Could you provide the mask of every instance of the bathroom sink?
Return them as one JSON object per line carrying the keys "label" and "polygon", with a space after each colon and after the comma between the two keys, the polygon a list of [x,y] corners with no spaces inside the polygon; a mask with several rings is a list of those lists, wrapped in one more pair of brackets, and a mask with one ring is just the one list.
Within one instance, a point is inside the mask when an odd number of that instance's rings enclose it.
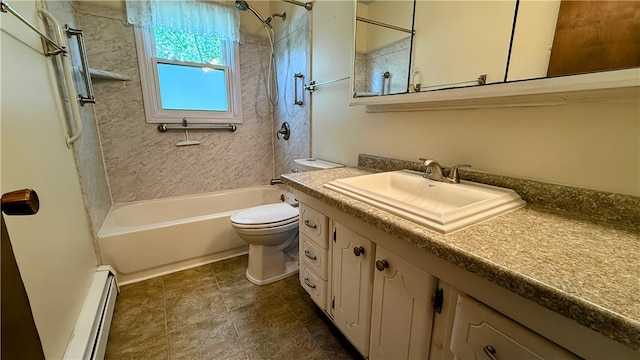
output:
{"label": "bathroom sink", "polygon": [[405,170],[400,170],[335,180],[323,185],[327,188],[442,233],[448,233],[527,205],[515,191],[508,189],[477,183],[465,181],[455,184],[436,181],[424,178],[420,172]]}

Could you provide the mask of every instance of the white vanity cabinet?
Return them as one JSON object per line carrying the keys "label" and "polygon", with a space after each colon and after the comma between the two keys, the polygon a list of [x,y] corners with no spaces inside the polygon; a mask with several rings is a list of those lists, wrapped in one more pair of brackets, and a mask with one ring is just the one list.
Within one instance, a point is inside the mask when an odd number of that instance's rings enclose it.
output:
{"label": "white vanity cabinet", "polygon": [[[539,308],[525,300],[431,255],[417,251],[408,244],[321,203],[308,199],[320,211],[300,203],[300,283],[313,299],[361,354],[372,360],[385,359],[492,359],[524,358],[539,359],[577,359],[574,354],[539,334],[549,333],[562,341],[569,336],[576,339],[583,339],[574,333],[585,331],[572,324],[560,333],[548,326],[549,321],[563,321],[558,315]],[[570,340],[569,345],[579,349],[584,346],[580,341]],[[535,332],[536,327],[547,332]],[[520,325],[523,318],[528,325]]]}
{"label": "white vanity cabinet", "polygon": [[376,268],[374,280],[370,353],[370,359],[427,359],[429,354],[434,312],[434,294],[436,293],[437,279],[433,276],[417,268],[398,256],[379,246],[376,249]]}
{"label": "white vanity cabinet", "polygon": [[336,325],[351,342],[364,356],[368,356],[371,318],[371,308],[373,284],[373,267],[375,256],[375,246],[371,241],[337,222],[333,222],[332,267],[331,286],[331,307],[329,312]]}
{"label": "white vanity cabinet", "polygon": [[534,332],[524,327],[483,304],[468,296],[459,295],[456,310],[451,342],[451,349],[457,359],[463,360],[484,359],[529,359],[533,360],[548,359],[579,359],[578,357]]}
{"label": "white vanity cabinet", "polygon": [[313,300],[322,310],[327,311],[328,287],[329,234],[328,225],[328,218],[321,213],[303,204],[300,204],[299,227],[299,279],[302,286],[310,295]]}

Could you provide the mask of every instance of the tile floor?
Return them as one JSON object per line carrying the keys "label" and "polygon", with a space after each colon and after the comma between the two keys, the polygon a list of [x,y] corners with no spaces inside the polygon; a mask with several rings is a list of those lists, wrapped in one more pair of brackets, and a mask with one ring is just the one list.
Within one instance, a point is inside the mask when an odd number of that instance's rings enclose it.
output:
{"label": "tile floor", "polygon": [[269,285],[257,286],[247,281],[244,274],[247,264],[246,255],[120,287],[121,293],[117,301],[106,353],[106,359],[231,359],[293,359],[363,359],[358,353],[330,323],[298,283],[298,276],[293,276]]}

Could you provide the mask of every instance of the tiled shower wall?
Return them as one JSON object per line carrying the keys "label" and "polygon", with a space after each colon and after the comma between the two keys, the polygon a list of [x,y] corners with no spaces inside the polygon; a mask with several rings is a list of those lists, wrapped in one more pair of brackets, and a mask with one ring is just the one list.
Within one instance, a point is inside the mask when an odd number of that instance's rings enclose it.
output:
{"label": "tiled shower wall", "polygon": [[382,74],[388,71],[390,74],[390,82],[385,84],[384,94],[395,93],[404,93],[407,89],[407,83],[410,55],[411,36],[391,44],[385,47],[366,54],[356,53],[355,79],[356,77],[355,85],[358,92],[376,93],[378,94],[382,93]]}
{"label": "tiled shower wall", "polygon": [[[310,99],[309,92],[303,90],[303,83],[307,84],[311,81],[310,76],[310,52],[311,44],[310,31],[311,11],[302,16],[287,24],[281,31],[276,34],[276,44],[275,49],[279,86],[279,98],[278,103],[274,110],[274,135],[284,122],[288,122],[291,130],[291,135],[288,140],[276,139],[275,148],[275,176],[285,173],[290,173],[295,167],[294,159],[310,157]],[[302,80],[298,79],[297,96],[298,100],[302,100],[302,105],[294,105],[295,94],[294,73],[300,73],[304,76]]]}
{"label": "tiled shower wall", "polygon": [[[80,106],[80,111],[83,127],[83,133],[77,142],[72,145],[79,176],[85,204],[90,219],[93,232],[97,234],[111,206],[111,200],[107,178],[103,161],[95,113],[93,105]],[[58,20],[62,26],[67,25],[73,28],[79,28],[74,6],[70,1],[65,0],[61,1],[46,1],[45,6]],[[69,42],[70,54],[70,59],[73,65],[76,86],[79,93],[86,94],[84,79],[80,73],[81,64],[77,42],[73,37]],[[94,85],[99,87],[99,81],[94,79]],[[53,62],[59,57],[52,57]],[[76,94],[72,94],[70,98],[74,98]],[[71,115],[66,117],[71,120]],[[60,92],[65,93],[66,89]]]}
{"label": "tiled shower wall", "polygon": [[95,84],[97,118],[105,163],[113,200],[116,203],[214,191],[267,184],[273,175],[273,124],[272,111],[266,93],[266,78],[269,61],[269,45],[265,38],[243,38],[240,48],[243,123],[238,125],[237,132],[190,132],[190,139],[202,141],[198,146],[175,147],[176,143],[184,139],[184,133],[176,132],[159,133],[154,124],[147,124],[145,120],[133,28],[127,24],[124,9],[117,10],[86,2],[78,3],[78,17],[85,34],[91,67],[121,73],[133,77],[132,81],[99,82]]}

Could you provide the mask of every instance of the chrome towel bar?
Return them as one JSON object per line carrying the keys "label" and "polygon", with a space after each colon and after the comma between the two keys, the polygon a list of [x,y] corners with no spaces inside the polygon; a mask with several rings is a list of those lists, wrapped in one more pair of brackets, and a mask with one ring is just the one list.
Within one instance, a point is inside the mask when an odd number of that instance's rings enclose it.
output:
{"label": "chrome towel bar", "polygon": [[302,95],[300,101],[298,98],[298,79],[301,79],[304,90],[304,75],[301,73],[296,73],[293,75],[294,79],[294,105],[303,105],[304,92],[302,92]]}
{"label": "chrome towel bar", "polygon": [[223,125],[213,124],[206,124],[184,125],[170,125],[163,123],[157,125],[157,130],[163,133],[167,131],[223,131],[227,131],[234,132],[237,130],[237,126],[234,124]]}
{"label": "chrome towel bar", "polygon": [[79,29],[74,29],[66,25],[64,29],[66,33],[68,38],[75,36],[77,40],[80,52],[80,56],[83,69],[84,76],[87,94],[86,97],[79,94],[79,101],[82,106],[87,103],[95,104],[96,100],[94,94],[87,54],[83,31]]}

